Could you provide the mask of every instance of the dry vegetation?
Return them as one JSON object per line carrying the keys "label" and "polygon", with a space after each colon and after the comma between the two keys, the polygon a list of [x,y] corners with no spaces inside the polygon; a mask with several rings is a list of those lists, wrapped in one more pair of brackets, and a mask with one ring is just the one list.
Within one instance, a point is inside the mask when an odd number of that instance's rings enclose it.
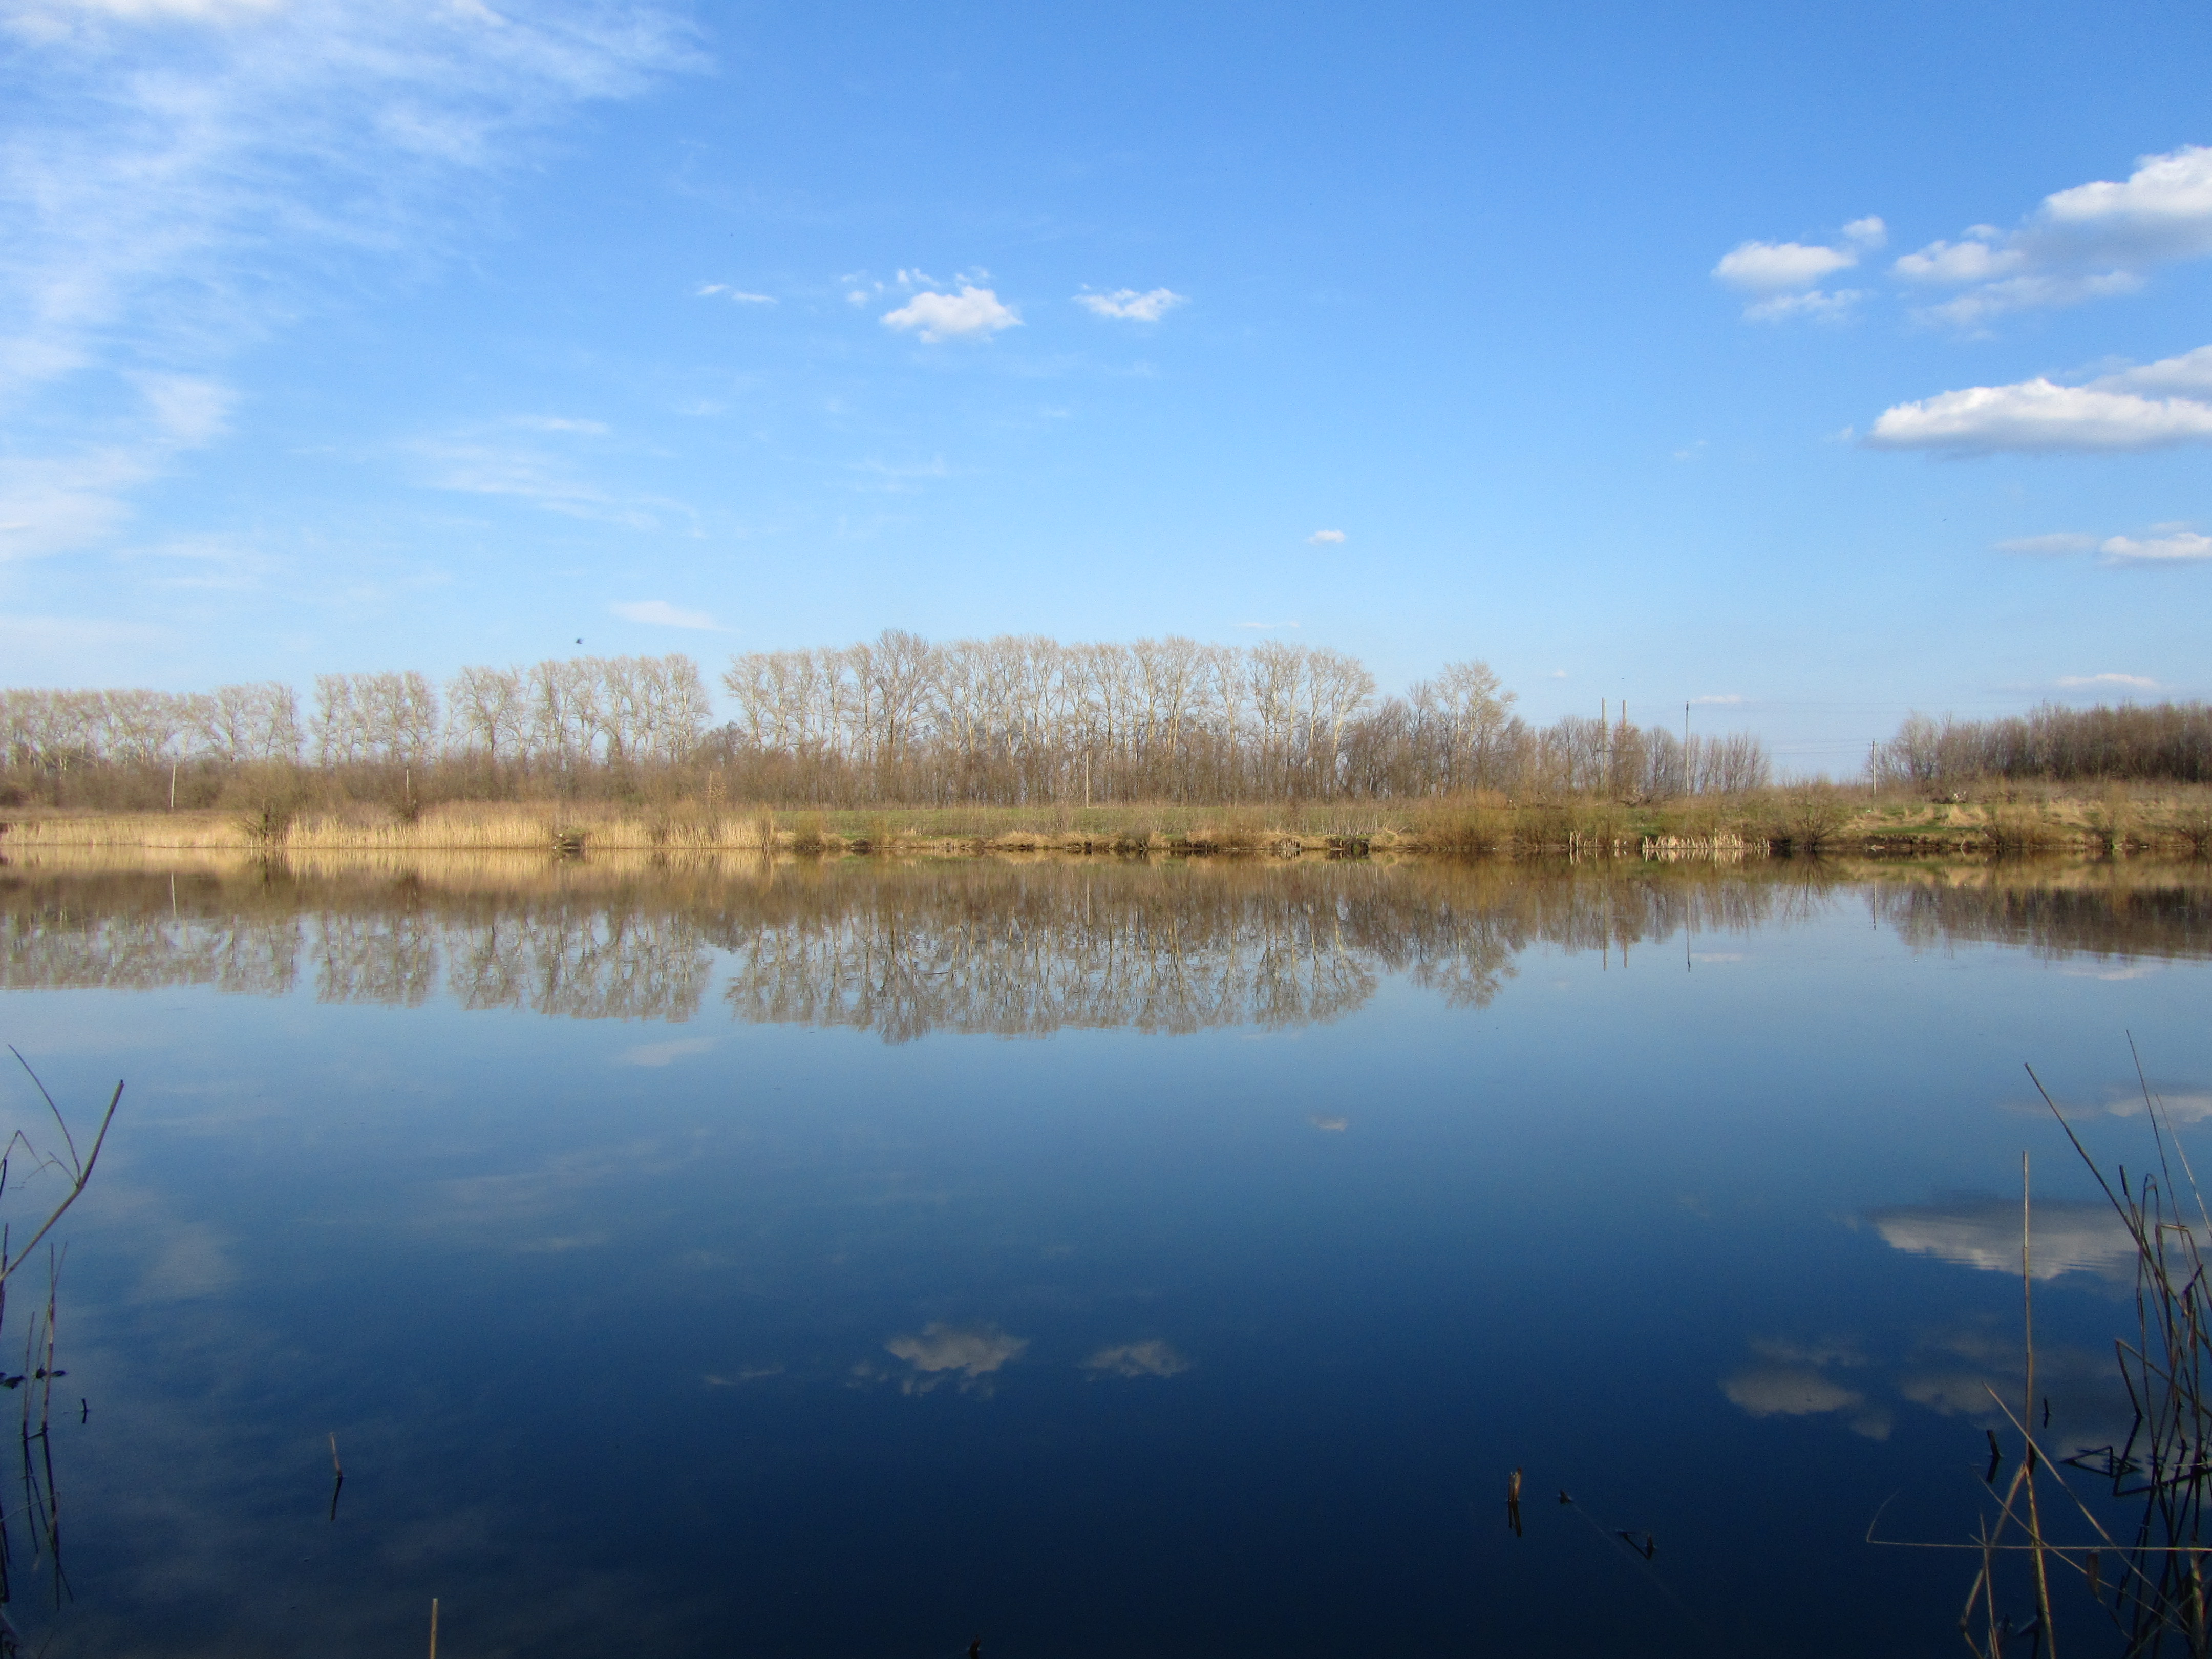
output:
{"label": "dry vegetation", "polygon": [[580,800],[509,803],[449,802],[410,809],[358,802],[323,808],[109,812],[14,809],[0,823],[0,854],[76,847],[276,854],[473,851],[680,853],[726,848],[824,854],[1046,850],[1091,854],[1356,855],[1389,851],[1506,857],[1563,854],[1651,858],[1796,853],[1917,854],[2153,851],[2201,855],[2212,849],[2212,787],[2114,786],[2071,795],[2048,786],[1995,788],[1975,799],[1936,800],[1860,787],[1814,785],[1724,797],[1629,803],[1589,798],[1527,802],[1487,794],[1390,802],[1297,802],[1198,806],[1166,803],[1101,805],[889,807],[850,810],[732,807],[696,796],[642,803]]}

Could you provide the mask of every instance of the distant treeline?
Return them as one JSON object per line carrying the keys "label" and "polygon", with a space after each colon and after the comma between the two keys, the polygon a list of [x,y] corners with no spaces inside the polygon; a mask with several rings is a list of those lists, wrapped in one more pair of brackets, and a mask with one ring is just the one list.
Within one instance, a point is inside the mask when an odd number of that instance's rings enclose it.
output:
{"label": "distant treeline", "polygon": [[1768,757],[1755,738],[1683,740],[1617,720],[1571,719],[1535,729],[1510,713],[1515,696],[1482,662],[1454,663],[1399,696],[1377,701],[1375,677],[1357,659],[1332,649],[1271,641],[1241,649],[1177,638],[1070,646],[1038,635],[937,643],[894,630],[849,647],[745,653],[722,677],[738,712],[721,738],[749,799],[848,805],[886,798],[920,802],[1252,801],[1311,799],[1399,799],[1477,791],[1525,795],[1607,793],[1641,799],[1754,788],[1768,781]]}
{"label": "distant treeline", "polygon": [[2196,783],[2212,781],[2212,705],[2168,702],[2072,708],[2045,703],[2024,716],[1973,721],[1911,715],[1875,757],[1875,781],[1887,786],[1947,788],[1988,779],[2064,782],[2136,781]]}
{"label": "distant treeline", "polygon": [[320,675],[307,719],[289,686],[270,682],[185,695],[140,690],[0,690],[0,760],[9,791],[64,805],[156,805],[173,781],[183,806],[267,791],[270,771],[307,771],[325,793],[381,798],[398,782],[406,800],[712,788],[728,800],[827,806],[1416,798],[1484,791],[1524,798],[1601,794],[1629,800],[1747,791],[1771,781],[1765,748],[1751,735],[1684,738],[1619,719],[1568,718],[1539,729],[1512,714],[1515,697],[1481,662],[1459,662],[1387,699],[1361,662],[1339,651],[1271,641],[1240,650],[1180,638],[1073,646],[1032,635],[939,644],[895,629],[853,647],[741,654],[720,678],[738,714],[716,728],[699,665],[684,655],[553,659],[526,668],[465,667],[441,690],[418,672]]}

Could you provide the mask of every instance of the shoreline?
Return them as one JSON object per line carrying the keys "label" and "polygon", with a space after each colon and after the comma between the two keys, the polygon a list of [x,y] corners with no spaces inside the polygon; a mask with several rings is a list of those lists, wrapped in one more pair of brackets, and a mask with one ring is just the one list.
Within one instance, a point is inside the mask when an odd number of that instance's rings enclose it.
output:
{"label": "shoreline", "polygon": [[1422,801],[1384,807],[1362,803],[1292,803],[1203,808],[1176,805],[828,809],[721,807],[685,800],[660,805],[603,803],[449,803],[409,811],[366,805],[289,815],[217,810],[126,813],[16,808],[0,814],[0,860],[18,854],[96,850],[225,854],[243,856],[497,853],[574,856],[592,852],[966,857],[1036,853],[1095,857],[1368,857],[1381,854],[1502,858],[1760,859],[1809,854],[1872,859],[1991,858],[2014,854],[2203,855],[2208,809],[2195,800],[2065,797],[2025,802],[1848,801],[1827,793],[1734,803],[1511,803]]}

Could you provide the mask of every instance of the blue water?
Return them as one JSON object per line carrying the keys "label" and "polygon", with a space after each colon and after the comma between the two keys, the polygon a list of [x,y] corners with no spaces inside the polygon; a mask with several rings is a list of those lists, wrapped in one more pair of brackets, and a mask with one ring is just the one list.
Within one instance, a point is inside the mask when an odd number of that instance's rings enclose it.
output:
{"label": "blue water", "polygon": [[[442,1652],[960,1655],[1419,1653],[1949,1653],[1973,1563],[1868,1540],[1970,1539],[1999,1395],[2021,1395],[2020,1158],[2030,1153],[2038,1206],[2037,1344],[2056,1436],[2094,1444],[2126,1428],[2110,1341],[2133,1324],[2129,1277],[2090,1184],[2021,1068],[2031,1061],[2100,1154],[2138,1164],[2150,1148],[2128,1041],[2183,1128],[2212,1109],[2212,880],[2200,865],[1965,870],[1060,864],[623,868],[515,863],[307,871],[0,868],[0,1028],[77,1118],[124,1077],[125,1101],[89,1193],[64,1223],[58,1342],[71,1410],[52,1425],[69,1594],[60,1607],[13,1505],[13,1620],[56,1655],[416,1651],[438,1597]],[[6,1124],[52,1139],[21,1077],[0,1084]],[[1506,1526],[1506,1481],[1524,1469],[1523,1536]],[[331,1520],[332,1431],[346,1479]]]}

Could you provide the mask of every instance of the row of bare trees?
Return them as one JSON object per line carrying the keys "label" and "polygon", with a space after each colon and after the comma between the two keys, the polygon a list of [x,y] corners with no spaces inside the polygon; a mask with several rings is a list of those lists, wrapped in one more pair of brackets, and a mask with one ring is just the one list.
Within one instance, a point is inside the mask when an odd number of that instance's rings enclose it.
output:
{"label": "row of bare trees", "polygon": [[435,794],[503,793],[711,768],[724,797],[787,805],[1398,799],[1486,791],[1524,798],[1602,793],[1632,799],[1746,791],[1769,781],[1765,750],[1750,736],[1687,741],[1618,721],[1571,718],[1536,729],[1513,714],[1514,696],[1482,662],[1459,662],[1387,699],[1364,664],[1340,651],[1272,641],[1241,649],[1177,637],[1072,646],[1036,635],[935,642],[895,629],[851,647],[744,653],[721,676],[736,717],[717,729],[700,667],[688,657],[580,657],[514,668],[464,667],[441,689],[419,672],[319,675],[309,720],[283,684],[229,686],[203,696],[135,691],[0,691],[0,765],[41,776],[59,801],[64,775],[197,767],[201,796],[225,764],[307,762],[328,776],[404,785],[411,801],[436,775]]}
{"label": "row of bare trees", "polygon": [[542,662],[530,668],[464,667],[443,693],[419,672],[317,676],[313,716],[303,723],[295,692],[281,683],[224,686],[202,695],[145,690],[0,690],[0,766],[52,774],[97,766],[163,767],[190,762],[297,763],[304,757],[319,766],[427,765],[442,759],[544,766],[679,763],[691,758],[711,718],[711,705],[699,666],[687,656],[583,658]]}
{"label": "row of bare trees", "polygon": [[792,803],[1206,801],[1413,797],[1483,790],[1530,795],[1601,793],[1641,797],[1753,789],[1769,781],[1769,761],[1756,738],[1683,740],[1620,722],[1571,719],[1537,730],[1511,714],[1515,696],[1482,662],[1454,663],[1399,696],[1378,701],[1374,677],[1358,659],[1332,649],[1271,641],[1241,649],[1178,637],[1073,646],[1036,635],[936,643],[895,630],[851,647],[756,653],[736,657],[722,680],[738,714],[720,736],[723,757],[743,774],[736,793]]}
{"label": "row of bare trees", "polygon": [[2046,703],[2022,716],[1977,721],[1911,714],[1873,757],[1874,781],[1890,787],[1946,788],[1987,779],[2073,781],[2135,780],[2191,783],[2212,781],[2212,704],[2166,702],[2073,708]]}
{"label": "row of bare trees", "polygon": [[0,690],[0,766],[55,773],[98,764],[165,766],[186,757],[201,756],[231,763],[295,760],[300,750],[301,732],[297,696],[289,685],[274,682],[222,686],[205,694],[173,694],[142,690]]}

